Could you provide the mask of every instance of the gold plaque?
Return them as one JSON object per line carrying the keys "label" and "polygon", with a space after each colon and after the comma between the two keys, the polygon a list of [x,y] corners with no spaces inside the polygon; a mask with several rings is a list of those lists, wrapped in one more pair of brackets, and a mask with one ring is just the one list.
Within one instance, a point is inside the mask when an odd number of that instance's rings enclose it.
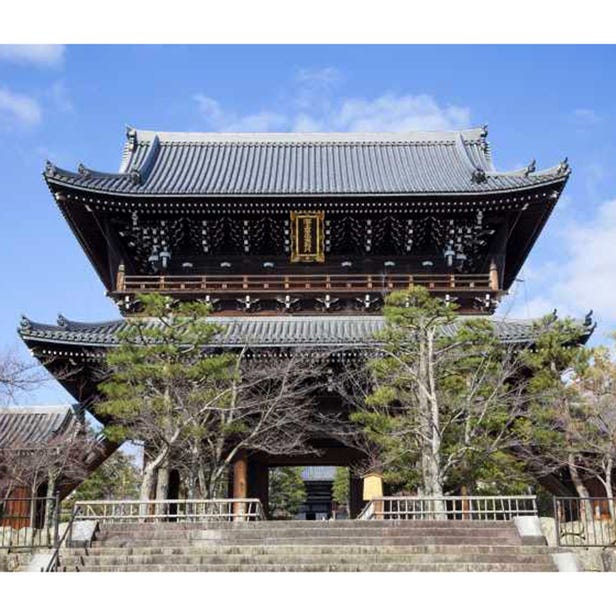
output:
{"label": "gold plaque", "polygon": [[321,263],[325,261],[324,248],[324,237],[323,230],[324,212],[291,212],[291,244],[292,248],[291,255],[291,262],[317,262]]}

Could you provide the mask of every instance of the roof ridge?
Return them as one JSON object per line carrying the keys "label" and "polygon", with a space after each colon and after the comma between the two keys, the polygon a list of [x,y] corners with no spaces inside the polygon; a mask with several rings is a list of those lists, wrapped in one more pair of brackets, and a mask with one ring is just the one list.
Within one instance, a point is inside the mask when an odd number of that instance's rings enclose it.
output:
{"label": "roof ridge", "polygon": [[43,405],[19,405],[3,407],[0,407],[0,413],[23,413],[27,412],[31,414],[60,414],[74,411],[76,409],[76,405],[65,403],[67,404]]}
{"label": "roof ridge", "polygon": [[237,143],[250,144],[276,143],[287,144],[299,143],[310,144],[345,144],[356,143],[360,144],[407,143],[432,143],[445,141],[453,143],[458,135],[470,142],[482,142],[484,131],[484,127],[455,130],[430,130],[363,132],[188,132],[157,131],[144,129],[136,129],[131,127],[127,134],[127,141],[131,144],[148,143],[157,138],[163,143],[181,143],[228,144]]}

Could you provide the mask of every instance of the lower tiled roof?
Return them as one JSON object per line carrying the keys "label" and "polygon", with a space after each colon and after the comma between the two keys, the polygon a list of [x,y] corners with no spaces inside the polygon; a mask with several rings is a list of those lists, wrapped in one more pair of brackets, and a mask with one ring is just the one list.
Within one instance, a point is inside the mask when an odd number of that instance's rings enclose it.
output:
{"label": "lower tiled roof", "polygon": [[62,435],[81,426],[81,423],[74,411],[74,407],[70,405],[60,405],[58,406],[50,406],[12,407],[0,408],[0,449],[13,447],[26,448],[43,446],[56,436]]}
{"label": "lower tiled roof", "polygon": [[[377,332],[383,328],[385,321],[382,316],[289,316],[247,316],[232,317],[208,317],[207,322],[220,326],[223,331],[215,337],[212,346],[225,347],[251,346],[256,347],[309,347],[362,346],[371,342]],[[82,323],[59,317],[57,325],[36,323],[25,318],[21,322],[19,333],[26,343],[51,343],[81,346],[106,347],[117,345],[119,333],[126,329],[128,320],[121,320],[98,323]],[[528,319],[506,319],[490,317],[499,337],[505,343],[521,344],[532,343],[537,337],[536,321]],[[465,320],[478,318],[471,316],[462,316],[446,327],[446,334],[452,334]],[[589,336],[592,331],[592,323],[588,319],[582,323]]]}

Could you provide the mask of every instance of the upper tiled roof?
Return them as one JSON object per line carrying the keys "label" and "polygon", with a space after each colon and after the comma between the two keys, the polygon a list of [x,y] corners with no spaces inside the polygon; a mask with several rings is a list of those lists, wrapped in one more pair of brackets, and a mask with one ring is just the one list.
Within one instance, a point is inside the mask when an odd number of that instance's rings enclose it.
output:
{"label": "upper tiled roof", "polygon": [[25,448],[33,448],[42,446],[55,437],[66,433],[81,426],[81,422],[77,418],[71,405],[51,406],[13,407],[0,408],[0,448],[16,447]]}
{"label": "upper tiled roof", "polygon": [[49,182],[110,194],[207,196],[215,195],[364,195],[478,193],[507,191],[532,187],[564,179],[570,171],[567,162],[543,171],[535,171],[534,162],[524,169],[503,173],[494,170],[484,128],[459,131],[428,131],[399,133],[173,133],[128,129],[120,173],[100,173],[81,166],[77,172],[66,171],[48,163],[44,175]]}
{"label": "upper tiled roof", "polygon": [[334,481],[336,472],[336,466],[308,466],[303,468],[301,474],[301,478],[305,481],[309,482],[314,481]]}
{"label": "upper tiled roof", "polygon": [[[224,332],[217,336],[213,345],[217,347],[235,347],[247,345],[253,347],[356,347],[371,343],[375,334],[384,327],[384,318],[379,316],[240,316],[236,317],[209,317],[208,321],[221,327]],[[106,347],[118,344],[118,333],[125,329],[127,321],[121,320],[99,323],[79,323],[60,317],[58,326],[36,323],[24,318],[19,329],[20,336],[27,342],[48,342],[81,346]],[[533,342],[538,334],[533,320],[491,318],[498,335],[504,343],[525,344]],[[447,327],[447,334],[453,333],[463,320],[478,318],[472,316],[461,316],[452,324]],[[584,324],[590,336],[592,324],[588,318]]]}

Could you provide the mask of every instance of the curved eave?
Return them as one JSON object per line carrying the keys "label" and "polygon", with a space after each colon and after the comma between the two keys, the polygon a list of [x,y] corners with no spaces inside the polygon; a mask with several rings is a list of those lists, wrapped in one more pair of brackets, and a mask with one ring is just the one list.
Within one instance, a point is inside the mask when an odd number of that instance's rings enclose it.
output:
{"label": "curved eave", "polygon": [[[253,348],[327,348],[346,349],[373,348],[378,344],[374,339],[375,334],[384,327],[385,321],[382,316],[348,316],[344,316],[216,317],[207,318],[207,322],[218,326],[223,330],[208,348],[238,348],[247,346]],[[61,316],[58,325],[36,323],[24,318],[17,332],[28,346],[40,344],[102,349],[115,347],[119,344],[118,333],[124,330],[129,321],[121,320],[90,324],[70,321]],[[528,319],[507,319],[491,318],[497,333],[505,344],[532,344],[537,336],[536,321]],[[595,327],[589,316],[583,321],[577,321],[583,332],[580,342],[585,343]],[[458,323],[483,317],[461,316]],[[454,333],[456,324],[448,328],[448,333]]]}
{"label": "curved eave", "polygon": [[[173,199],[220,198],[263,199],[273,198],[278,199],[298,199],[310,197],[333,199],[342,197],[365,198],[393,197],[404,198],[418,197],[435,199],[456,196],[467,199],[473,199],[535,190],[565,183],[570,174],[569,170],[556,174],[547,171],[534,174],[532,179],[537,181],[522,182],[517,185],[488,190],[446,190],[402,192],[398,191],[350,192],[321,192],[317,191],[289,192],[178,192],[113,191],[101,189],[92,186],[76,173],[74,182],[67,177],[61,177],[56,174],[52,175],[44,173],[45,180],[49,185],[81,191],[87,194],[98,195],[110,198],[129,199],[133,200],[175,198]],[[494,177],[514,178],[523,177],[517,174],[495,173]]]}
{"label": "curved eave", "polygon": [[[252,331],[252,339],[242,340],[219,340],[210,346],[213,351],[238,349],[248,345],[255,350],[257,357],[262,353],[266,355],[278,349],[286,351],[294,349],[309,353],[327,350],[335,356],[354,356],[375,350],[379,345],[371,338],[383,321],[382,317],[363,317],[335,317],[221,317],[210,320],[223,326],[235,323]],[[71,321],[61,317],[62,326],[36,323],[24,318],[18,332],[25,344],[67,391],[71,395],[82,404],[90,404],[98,395],[97,384],[98,370],[106,352],[120,343],[113,333],[121,330],[125,321],[121,320],[90,324]],[[528,347],[533,345],[534,339],[531,320],[504,320],[493,319],[494,324],[504,329],[503,343]],[[282,339],[292,323],[313,334],[305,335],[299,340],[274,339],[275,335],[281,334]],[[584,345],[595,328],[588,315],[585,321],[578,321],[584,332],[578,342]],[[325,335],[315,338],[316,333],[336,330],[344,335],[344,340],[327,340]],[[364,329],[369,335],[358,337],[349,336],[352,323],[365,325]],[[271,330],[266,338],[259,340],[258,324],[262,324],[260,332]],[[336,321],[343,327],[334,327]]]}
{"label": "curved eave", "polygon": [[[86,207],[72,208],[66,207],[58,198],[53,186],[47,180],[47,185],[60,211],[87,257],[107,290],[112,289],[114,282],[111,274],[105,266],[106,259],[101,256],[106,255],[108,248],[106,239],[101,231],[99,223],[94,213]],[[87,231],[89,225],[96,230],[92,233]]]}

